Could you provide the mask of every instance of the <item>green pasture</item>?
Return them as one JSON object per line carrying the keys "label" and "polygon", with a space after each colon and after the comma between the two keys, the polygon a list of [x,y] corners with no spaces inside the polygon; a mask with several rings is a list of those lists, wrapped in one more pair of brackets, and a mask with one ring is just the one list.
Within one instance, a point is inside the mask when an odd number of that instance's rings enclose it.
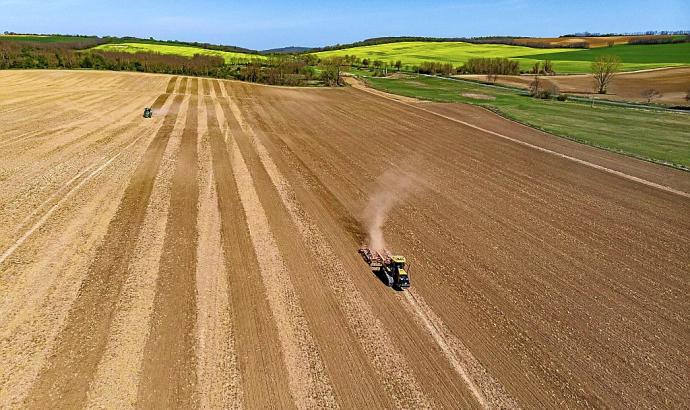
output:
{"label": "green pasture", "polygon": [[690,64],[690,43],[676,43],[674,44],[627,45],[622,45],[564,52],[556,55],[549,53],[534,55],[531,57],[541,59],[548,58],[555,61],[586,61],[590,62],[603,55],[618,55],[624,63],[641,64]]}
{"label": "green pasture", "polygon": [[191,58],[196,54],[202,55],[217,56],[224,58],[226,63],[246,62],[255,59],[265,59],[266,57],[259,55],[236,52],[232,52],[206,49],[190,46],[174,45],[170,45],[151,43],[142,43],[128,42],[126,43],[103,44],[93,48],[99,50],[126,52],[131,53],[142,52],[157,53],[171,55],[177,55]]}
{"label": "green pasture", "polygon": [[[636,157],[685,169],[690,169],[690,114],[673,112],[659,109],[631,108],[599,103],[593,106],[585,102],[573,101],[541,100],[532,98],[512,89],[488,86],[472,82],[451,80],[432,77],[413,77],[397,79],[383,78],[367,78],[367,82],[375,88],[391,93],[439,102],[460,102],[483,106],[512,119],[553,134],[583,143]],[[493,99],[480,99],[476,96],[486,96]]]}

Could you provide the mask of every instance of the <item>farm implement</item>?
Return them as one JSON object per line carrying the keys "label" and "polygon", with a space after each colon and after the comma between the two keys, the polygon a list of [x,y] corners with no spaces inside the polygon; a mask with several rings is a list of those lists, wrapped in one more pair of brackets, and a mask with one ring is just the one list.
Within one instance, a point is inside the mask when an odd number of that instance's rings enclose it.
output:
{"label": "farm implement", "polygon": [[362,256],[365,261],[371,268],[372,272],[376,273],[388,286],[398,290],[402,290],[410,286],[410,281],[408,271],[408,266],[405,257],[397,255],[392,255],[389,251],[385,250],[380,252],[366,247],[362,247],[358,251]]}

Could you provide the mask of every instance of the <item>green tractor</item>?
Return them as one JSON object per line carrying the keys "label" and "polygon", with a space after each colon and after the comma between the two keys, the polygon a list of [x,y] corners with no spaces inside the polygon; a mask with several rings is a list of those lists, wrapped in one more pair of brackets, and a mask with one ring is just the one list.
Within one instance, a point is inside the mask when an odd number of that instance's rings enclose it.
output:
{"label": "green tractor", "polygon": [[147,106],[144,110],[143,118],[152,118],[152,109],[148,107]]}

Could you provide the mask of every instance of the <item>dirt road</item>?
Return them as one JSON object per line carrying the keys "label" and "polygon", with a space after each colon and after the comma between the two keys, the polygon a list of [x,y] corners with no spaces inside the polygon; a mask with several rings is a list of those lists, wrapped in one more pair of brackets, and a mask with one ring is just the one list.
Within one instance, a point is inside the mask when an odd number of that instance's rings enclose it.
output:
{"label": "dirt road", "polygon": [[[690,176],[682,172],[581,146],[533,131],[476,108],[397,101],[356,89],[290,89],[208,79],[102,72],[0,71],[0,343],[0,407],[62,408],[195,407],[299,408],[664,407],[688,407],[690,312]],[[389,246],[412,261],[412,288],[395,293],[370,272],[356,251],[367,238],[361,214],[383,173],[413,176],[416,186],[393,209],[384,230]],[[153,119],[141,118],[145,106],[154,106]]]}

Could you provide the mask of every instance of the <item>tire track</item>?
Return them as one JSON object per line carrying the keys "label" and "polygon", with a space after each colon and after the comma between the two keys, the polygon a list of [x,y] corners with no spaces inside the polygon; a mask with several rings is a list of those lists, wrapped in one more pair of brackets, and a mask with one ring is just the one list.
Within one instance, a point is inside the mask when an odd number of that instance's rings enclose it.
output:
{"label": "tire track", "polygon": [[485,408],[518,409],[519,405],[507,392],[504,387],[491,376],[459,338],[455,337],[447,328],[439,318],[424,301],[422,297],[413,290],[409,290],[404,293],[410,314],[419,324],[427,329],[440,348],[442,352],[450,362],[453,368],[467,385],[479,403]]}
{"label": "tire track", "polygon": [[[169,138],[172,131],[183,96],[176,96],[173,102],[173,114],[167,117],[158,132],[149,145],[124,194],[117,211],[109,226],[103,242],[99,249],[67,318],[65,326],[59,335],[55,350],[30,392],[24,405],[29,408],[42,408],[48,403],[75,408],[83,405],[89,384],[95,373],[99,361],[105,348],[116,304],[125,279],[127,270],[146,211],[154,180],[157,173]],[[65,377],[68,373],[73,377]]]}
{"label": "tire track", "polygon": [[[192,93],[189,105],[171,188],[170,202],[163,251],[161,256],[151,329],[145,350],[137,404],[146,408],[158,406],[191,408],[198,406],[195,345],[196,305],[196,253],[198,238],[196,226],[198,211],[197,149],[198,127],[198,96]],[[191,81],[191,90],[196,89],[197,79]]]}
{"label": "tire track", "polygon": [[262,282],[258,264],[240,201],[238,189],[232,171],[232,165],[224,137],[220,134],[220,130],[213,99],[205,98],[213,171],[221,221],[221,238],[225,267],[227,272],[229,298],[233,316],[233,327],[237,333],[236,343],[238,366],[242,375],[242,388],[244,404],[249,408],[265,408],[269,407],[294,408],[294,402],[289,389],[288,376],[280,346],[277,328],[270,309]]}

